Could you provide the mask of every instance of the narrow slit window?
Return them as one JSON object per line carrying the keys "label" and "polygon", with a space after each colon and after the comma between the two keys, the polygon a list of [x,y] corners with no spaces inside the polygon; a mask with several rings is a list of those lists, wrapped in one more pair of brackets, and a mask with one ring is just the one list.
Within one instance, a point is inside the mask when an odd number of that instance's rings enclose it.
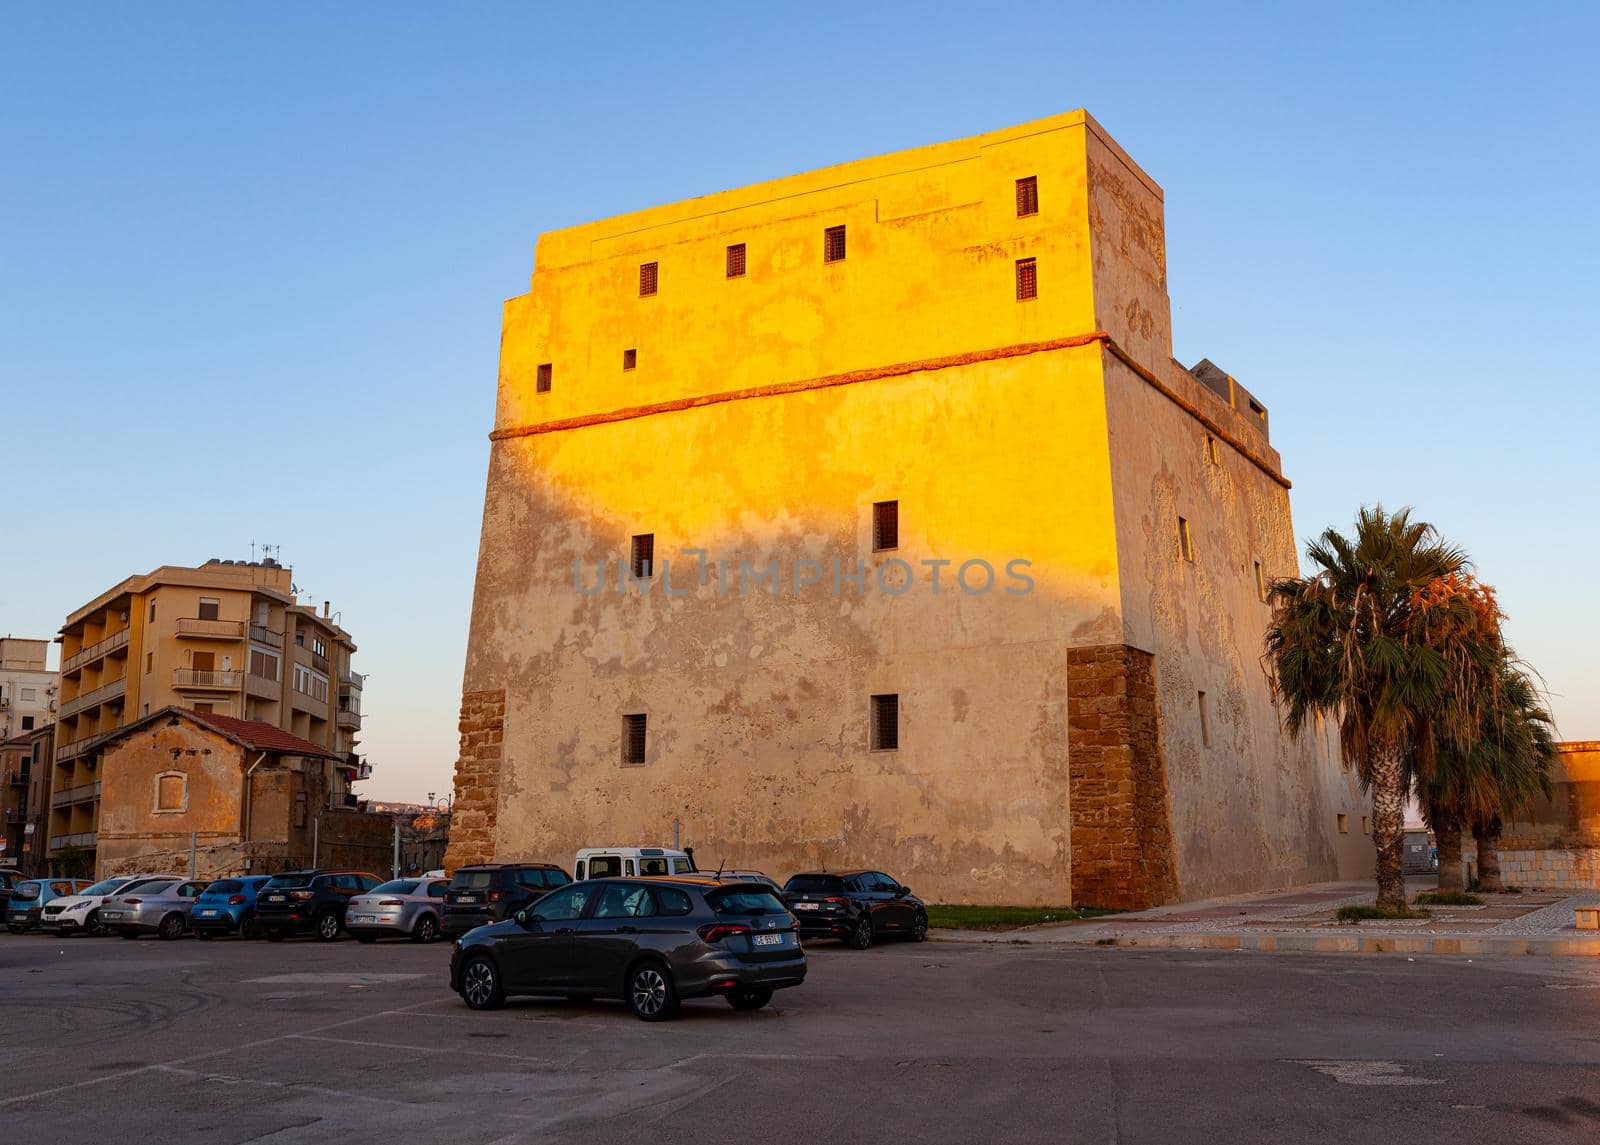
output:
{"label": "narrow slit window", "polygon": [[654,538],[652,534],[633,535],[631,542],[630,563],[633,576],[637,579],[646,579],[652,576],[653,564],[653,550]]}
{"label": "narrow slit window", "polygon": [[1205,440],[1205,455],[1207,462],[1214,465],[1218,463],[1218,454],[1216,440],[1212,435],[1207,434]]}
{"label": "narrow slit window", "polygon": [[1032,176],[1016,179],[1016,212],[1018,217],[1030,216],[1038,213],[1039,208],[1038,199],[1037,176]]}
{"label": "narrow slit window", "polygon": [[1178,521],[1178,538],[1182,559],[1192,563],[1195,559],[1195,553],[1190,524],[1186,517],[1179,516]]}
{"label": "narrow slit window", "polygon": [[873,551],[882,551],[898,549],[899,543],[898,501],[886,501],[873,504]]}
{"label": "narrow slit window", "polygon": [[1369,834],[1369,816],[1362,816],[1361,821],[1361,828],[1363,835]]}
{"label": "narrow slit window", "polygon": [[846,256],[846,226],[840,225],[826,228],[825,233],[825,247],[824,252],[825,262],[835,262],[844,260]]}
{"label": "narrow slit window", "polygon": [[536,393],[546,393],[552,391],[553,365],[549,363],[537,365],[536,376]]}
{"label": "narrow slit window", "polygon": [[899,701],[898,694],[882,694],[871,696],[870,746],[873,751],[897,751],[899,738],[898,717]]}
{"label": "narrow slit window", "polygon": [[622,368],[626,371],[635,369],[637,364],[637,350],[633,348],[623,350],[623,364]]}
{"label": "narrow slit window", "polygon": [[1344,834],[1348,833],[1348,822],[1347,815],[1340,812],[1337,816],[1337,826],[1339,834]]}
{"label": "narrow slit window", "polygon": [[1019,301],[1035,299],[1037,295],[1037,276],[1036,259],[1030,257],[1016,260],[1016,299]]}
{"label": "narrow slit window", "polygon": [[1268,598],[1268,585],[1261,561],[1254,561],[1254,568],[1256,592],[1260,601],[1265,602]]}
{"label": "narrow slit window", "polygon": [[656,295],[658,289],[658,262],[650,262],[639,265],[639,293],[640,297]]}
{"label": "narrow slit window", "polygon": [[630,766],[643,765],[646,761],[647,737],[647,714],[625,714],[622,718],[622,764]]}
{"label": "narrow slit window", "polygon": [[726,248],[726,278],[743,277],[746,273],[746,245],[741,243],[730,245]]}
{"label": "narrow slit window", "polygon": [[1203,746],[1211,746],[1212,740],[1212,735],[1207,692],[1199,691],[1197,695],[1199,718]]}

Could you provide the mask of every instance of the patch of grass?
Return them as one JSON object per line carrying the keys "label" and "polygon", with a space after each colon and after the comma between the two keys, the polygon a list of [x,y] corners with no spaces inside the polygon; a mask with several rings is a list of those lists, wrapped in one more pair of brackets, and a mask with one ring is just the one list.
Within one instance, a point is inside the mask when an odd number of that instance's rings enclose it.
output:
{"label": "patch of grass", "polygon": [[987,906],[932,904],[927,907],[930,928],[941,928],[1001,931],[1044,923],[1076,921],[1120,912],[1106,908],[1061,906],[1030,907],[1026,906]]}
{"label": "patch of grass", "polygon": [[1475,894],[1460,892],[1421,892],[1412,900],[1415,906],[1475,906],[1483,904],[1483,900]]}
{"label": "patch of grass", "polygon": [[1431,917],[1431,912],[1424,910],[1414,910],[1394,911],[1379,908],[1372,905],[1359,904],[1340,907],[1336,913],[1340,923],[1357,924],[1363,921],[1426,918]]}

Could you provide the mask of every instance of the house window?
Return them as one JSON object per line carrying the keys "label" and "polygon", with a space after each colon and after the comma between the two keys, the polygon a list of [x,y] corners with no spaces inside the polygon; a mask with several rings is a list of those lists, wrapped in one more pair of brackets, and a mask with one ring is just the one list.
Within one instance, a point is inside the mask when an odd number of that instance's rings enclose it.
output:
{"label": "house window", "polygon": [[1361,830],[1364,835],[1369,834],[1369,816],[1362,816],[1361,821]]}
{"label": "house window", "polygon": [[1016,289],[1016,299],[1019,301],[1037,298],[1037,285],[1036,260],[1031,257],[1017,260],[1015,265]]}
{"label": "house window", "polygon": [[21,717],[21,731],[27,731],[34,730],[35,724],[35,717],[30,715]]}
{"label": "house window", "polygon": [[639,293],[640,297],[656,295],[658,289],[658,262],[650,262],[639,265]]}
{"label": "house window", "polygon": [[873,506],[872,542],[874,551],[884,551],[898,548],[898,501],[875,502]]}
{"label": "house window", "polygon": [[1203,745],[1210,746],[1212,742],[1212,737],[1207,692],[1201,691],[1197,693],[1199,718]]}
{"label": "house window", "polygon": [[652,576],[653,562],[653,534],[634,535],[631,540],[630,563],[633,576],[637,579],[644,579]]}
{"label": "house window", "polygon": [[152,598],[149,603],[148,620],[152,622],[155,620],[156,614],[156,602],[154,598]]}
{"label": "house window", "polygon": [[643,765],[646,761],[647,733],[647,716],[643,714],[627,714],[622,717],[622,763],[627,766]]}
{"label": "house window", "polygon": [[726,249],[726,277],[732,278],[744,276],[746,272],[746,247],[744,243],[729,245]]}
{"label": "house window", "polygon": [[1254,561],[1254,572],[1256,589],[1259,601],[1265,602],[1268,598],[1268,585],[1261,562]]}
{"label": "house window", "polygon": [[23,687],[19,689],[20,701],[34,701],[36,698],[36,689]]}
{"label": "house window", "polygon": [[825,235],[824,256],[825,262],[835,262],[844,260],[846,256],[846,226],[840,225],[831,227],[825,229]]}
{"label": "house window", "polygon": [[1348,828],[1347,815],[1340,812],[1337,816],[1337,829],[1340,834],[1348,834]]}
{"label": "house window", "polygon": [[198,714],[210,714],[214,711],[213,704],[206,702],[198,702],[192,705],[192,710]]}
{"label": "house window", "polygon": [[536,374],[536,392],[541,393],[550,392],[552,387],[553,364],[549,363],[537,365]]}
{"label": "house window", "polygon": [[1016,180],[1016,212],[1018,217],[1030,216],[1038,213],[1038,193],[1036,176],[1030,176]]}
{"label": "house window", "polygon": [[894,751],[898,749],[898,694],[881,694],[871,696],[869,740],[871,751]]}
{"label": "house window", "polygon": [[1179,516],[1178,521],[1178,537],[1180,545],[1180,554],[1185,561],[1193,562],[1195,558],[1190,524],[1186,518]]}
{"label": "house window", "polygon": [[155,802],[154,811],[159,812],[180,812],[186,810],[187,786],[187,775],[182,772],[164,772],[155,777]]}
{"label": "house window", "polygon": [[637,350],[633,348],[623,350],[623,369],[626,371],[635,369],[637,362]]}
{"label": "house window", "polygon": [[1216,441],[1212,435],[1207,434],[1205,438],[1205,455],[1207,462],[1214,465],[1218,463],[1218,455]]}
{"label": "house window", "polygon": [[153,671],[153,651],[151,652],[147,652],[146,656],[145,673],[148,674]]}
{"label": "house window", "polygon": [[220,600],[213,598],[207,598],[201,597],[199,603],[198,618],[204,620],[219,620],[220,606]]}

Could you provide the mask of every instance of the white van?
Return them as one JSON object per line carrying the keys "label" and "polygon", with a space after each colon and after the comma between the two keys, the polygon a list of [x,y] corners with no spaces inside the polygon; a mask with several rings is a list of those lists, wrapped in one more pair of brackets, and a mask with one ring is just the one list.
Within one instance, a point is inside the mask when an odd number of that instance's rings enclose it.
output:
{"label": "white van", "polygon": [[575,856],[574,881],[590,878],[658,876],[690,874],[696,872],[692,851],[645,847],[598,847],[580,849]]}

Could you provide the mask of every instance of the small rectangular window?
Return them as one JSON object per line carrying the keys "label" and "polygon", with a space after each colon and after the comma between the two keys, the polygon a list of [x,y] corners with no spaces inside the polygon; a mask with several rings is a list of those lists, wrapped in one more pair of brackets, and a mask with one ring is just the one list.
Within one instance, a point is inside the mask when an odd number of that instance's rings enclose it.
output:
{"label": "small rectangular window", "polygon": [[1187,519],[1180,516],[1178,520],[1178,535],[1181,556],[1185,561],[1194,562],[1195,556],[1190,525]]}
{"label": "small rectangular window", "polygon": [[1038,213],[1038,193],[1036,176],[1030,176],[1016,180],[1016,212],[1018,217],[1030,216]]}
{"label": "small rectangular window", "polygon": [[198,618],[204,620],[215,620],[219,618],[220,602],[217,598],[206,598],[202,597],[199,601],[198,610]]}
{"label": "small rectangular window", "polygon": [[623,350],[623,368],[625,371],[635,369],[637,362],[637,350],[632,348]]}
{"label": "small rectangular window", "polygon": [[145,670],[146,674],[150,673],[153,669],[153,652],[147,652]]}
{"label": "small rectangular window", "polygon": [[1197,695],[1197,701],[1203,746],[1210,746],[1212,741],[1210,718],[1207,693],[1201,690]]}
{"label": "small rectangular window", "polygon": [[552,363],[545,363],[537,366],[536,373],[536,392],[541,393],[550,392],[552,388],[553,368]]}
{"label": "small rectangular window", "polygon": [[1261,561],[1254,561],[1254,569],[1256,589],[1259,600],[1265,602],[1268,597],[1268,587]]}
{"label": "small rectangular window", "polygon": [[1019,301],[1037,298],[1037,283],[1036,258],[1029,257],[1017,260],[1015,265],[1016,283],[1016,299]]}
{"label": "small rectangular window", "polygon": [[622,764],[631,766],[642,765],[646,762],[647,732],[647,716],[643,714],[627,714],[622,717]]}
{"label": "small rectangular window", "polygon": [[637,579],[645,579],[652,576],[653,564],[653,534],[634,535],[631,541],[630,564],[633,576]]}
{"label": "small rectangular window", "polygon": [[873,551],[884,551],[898,548],[898,501],[886,501],[873,504]]}
{"label": "small rectangular window", "polygon": [[846,227],[842,225],[825,228],[825,262],[833,262],[845,260],[846,255]]}
{"label": "small rectangular window", "polygon": [[1253,414],[1260,420],[1264,421],[1266,418],[1266,410],[1253,399],[1248,402],[1249,411]]}
{"label": "small rectangular window", "polygon": [[726,249],[726,277],[732,278],[744,276],[746,272],[746,247],[744,243],[729,245]]}
{"label": "small rectangular window", "polygon": [[1207,434],[1205,440],[1205,456],[1207,462],[1214,465],[1218,463],[1218,455],[1216,441],[1212,435]]}
{"label": "small rectangular window", "polygon": [[1364,835],[1369,834],[1369,816],[1362,816],[1361,821],[1361,830]]}
{"label": "small rectangular window", "polygon": [[1344,834],[1348,833],[1348,828],[1347,815],[1340,812],[1337,816],[1337,829],[1340,834]]}
{"label": "small rectangular window", "polygon": [[884,694],[871,696],[870,749],[876,751],[893,751],[898,749],[898,694]]}
{"label": "small rectangular window", "polygon": [[658,262],[650,262],[639,265],[639,293],[640,297],[656,295],[658,288]]}

